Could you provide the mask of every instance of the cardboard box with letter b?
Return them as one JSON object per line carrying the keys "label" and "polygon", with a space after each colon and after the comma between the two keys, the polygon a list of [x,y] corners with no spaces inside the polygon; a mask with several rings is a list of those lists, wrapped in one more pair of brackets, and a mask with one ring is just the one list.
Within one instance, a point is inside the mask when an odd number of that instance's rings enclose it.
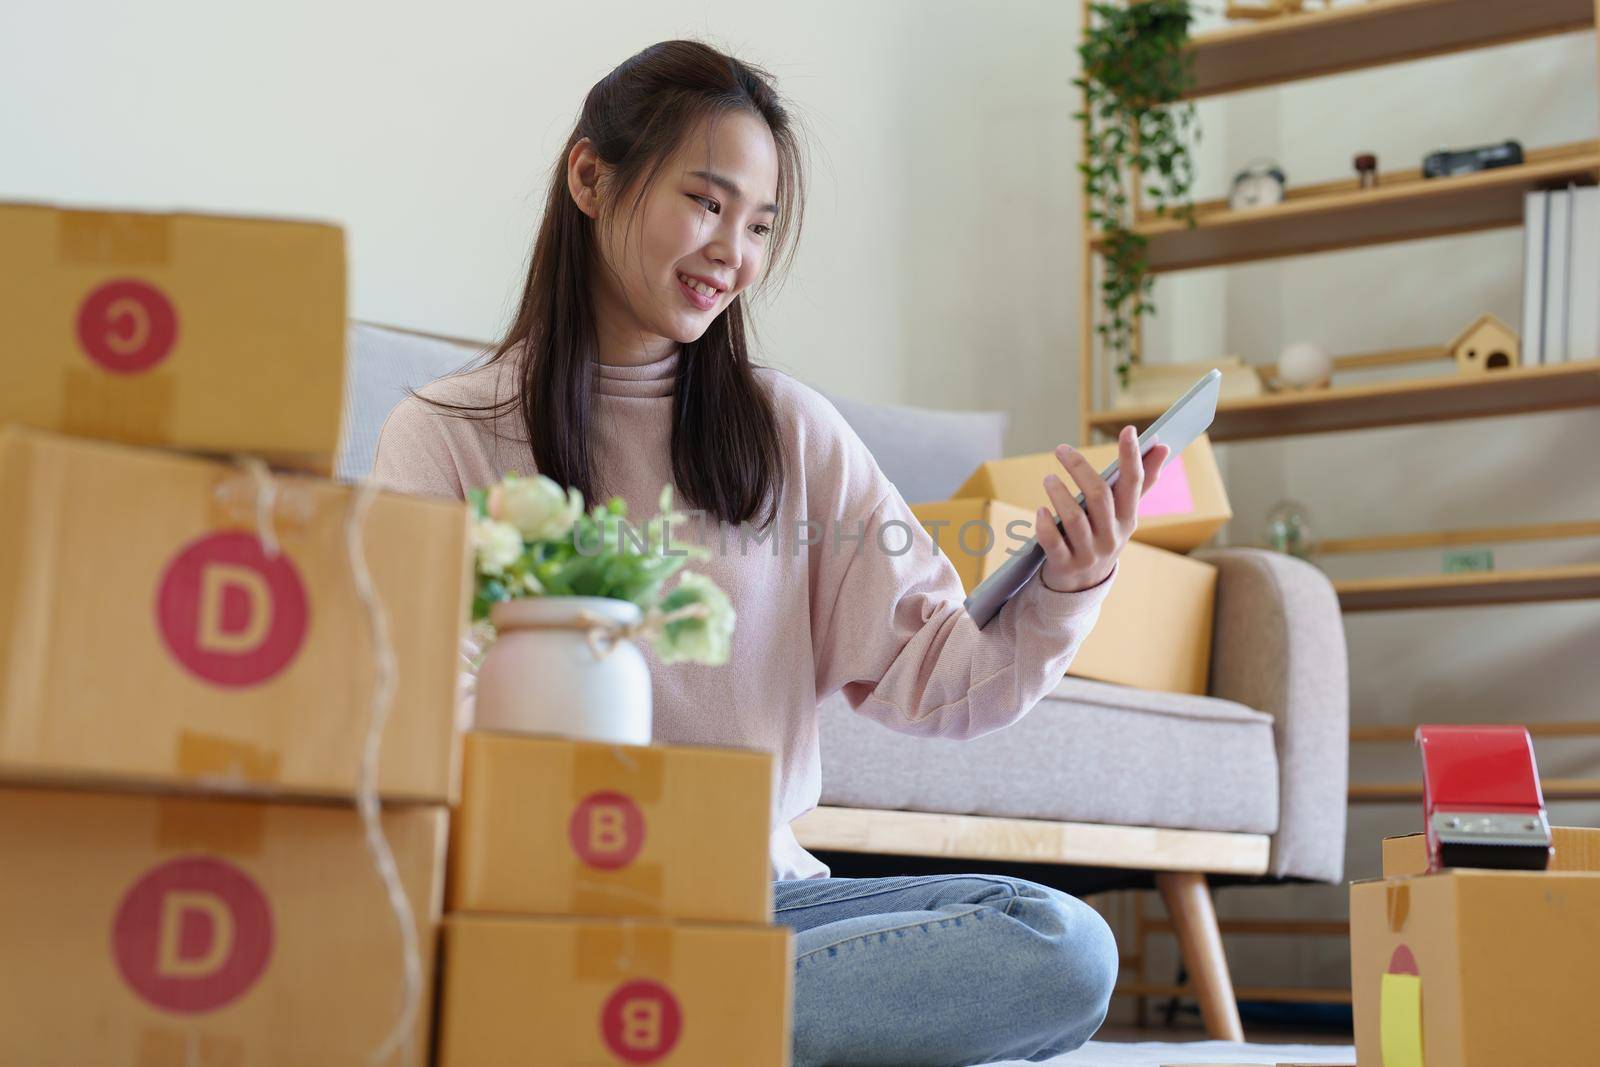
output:
{"label": "cardboard box with letter b", "polygon": [[449,907],[452,912],[527,913],[654,917],[741,923],[770,923],[772,897],[768,851],[774,759],[770,753],[706,747],[621,745],[550,737],[475,732],[466,734],[461,801],[453,822]]}

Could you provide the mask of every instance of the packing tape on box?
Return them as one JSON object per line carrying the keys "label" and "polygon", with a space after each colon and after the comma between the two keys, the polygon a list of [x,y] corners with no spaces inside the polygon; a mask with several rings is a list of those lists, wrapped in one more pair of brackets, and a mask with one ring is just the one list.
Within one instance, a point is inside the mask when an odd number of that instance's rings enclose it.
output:
{"label": "packing tape on box", "polygon": [[633,975],[642,975],[666,981],[672,977],[672,927],[656,924],[646,926],[625,917],[603,925],[582,924],[577,930],[572,975],[578,981],[612,982]]}
{"label": "packing tape on box", "polygon": [[64,433],[75,436],[111,438],[135,445],[162,445],[170,442],[176,378],[174,374],[151,372],[139,375],[126,376],[85,366],[66,368],[62,379],[61,428]]}
{"label": "packing tape on box", "polygon": [[195,1064],[207,1067],[238,1067],[248,1062],[246,1042],[241,1038],[184,1028],[146,1026],[140,1033],[132,1067],[190,1067]]}
{"label": "packing tape on box", "polygon": [[593,793],[609,790],[622,791],[642,803],[657,803],[663,794],[665,754],[659,749],[645,746],[581,745],[575,748],[570,774],[572,800],[580,800]]}
{"label": "packing tape on box", "polygon": [[616,901],[623,900],[636,915],[659,916],[663,913],[664,870],[660,863],[633,863],[615,870],[599,870],[574,856],[573,888],[570,897],[569,910],[575,914],[612,914]]}
{"label": "packing tape on box", "polygon": [[[658,803],[663,796],[666,773],[666,754],[657,747],[582,744],[574,747],[569,774],[571,800],[577,804],[597,793],[616,792],[641,805]],[[640,915],[661,915],[664,872],[660,863],[631,863],[610,870],[595,867],[574,854],[569,910],[579,914],[609,914],[619,899]]]}
{"label": "packing tape on box", "polygon": [[1390,932],[1399,933],[1403,931],[1409,914],[1409,885],[1401,883],[1388,886],[1386,893],[1386,916]]}
{"label": "packing tape on box", "polygon": [[[122,374],[91,364],[86,357],[82,365],[69,367],[62,378],[62,430],[69,435],[116,438],[130,443],[156,445],[170,442],[176,378],[170,371]],[[172,251],[171,219],[156,215],[60,211],[57,226],[57,254],[62,263],[76,266],[137,268],[162,267],[170,263]],[[137,305],[124,309],[117,324],[138,329]]]}
{"label": "packing tape on box", "polygon": [[175,761],[178,770],[183,776],[220,784],[249,783],[270,783],[279,780],[281,768],[281,754],[276,750],[195,731],[183,731],[178,735]]}
{"label": "packing tape on box", "polygon": [[68,264],[91,265],[98,264],[132,266],[143,265],[165,265],[170,262],[172,253],[171,217],[153,214],[91,212],[64,210],[58,214],[57,251],[60,261]]}
{"label": "packing tape on box", "polygon": [[162,800],[157,803],[156,836],[157,849],[170,852],[200,852],[249,857],[259,855],[263,847],[268,809],[264,804],[247,801],[212,801]]}

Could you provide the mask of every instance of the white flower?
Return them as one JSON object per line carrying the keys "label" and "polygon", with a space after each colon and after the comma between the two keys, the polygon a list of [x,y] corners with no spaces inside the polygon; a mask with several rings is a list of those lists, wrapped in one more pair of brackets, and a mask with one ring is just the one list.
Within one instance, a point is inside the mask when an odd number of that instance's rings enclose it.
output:
{"label": "white flower", "polygon": [[488,511],[492,518],[513,525],[527,541],[550,541],[563,539],[569,534],[577,517],[583,513],[583,497],[575,487],[565,489],[548,477],[541,475],[524,479],[511,474],[489,492]]}
{"label": "white flower", "polygon": [[520,557],[524,549],[523,538],[515,526],[492,519],[481,519],[473,524],[471,540],[476,556],[478,570],[485,575],[499,576]]}
{"label": "white flower", "polygon": [[690,618],[668,623],[652,643],[663,662],[692,661],[710,665],[724,665],[729,658],[736,613],[725,593],[708,576],[684,571],[679,582],[662,600],[661,609],[665,614],[690,604],[703,604],[707,610],[706,618]]}

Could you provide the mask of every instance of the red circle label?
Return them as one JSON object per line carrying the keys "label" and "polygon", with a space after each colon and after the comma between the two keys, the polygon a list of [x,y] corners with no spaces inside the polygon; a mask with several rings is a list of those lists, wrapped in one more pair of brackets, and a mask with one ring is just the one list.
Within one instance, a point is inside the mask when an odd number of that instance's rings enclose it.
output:
{"label": "red circle label", "polygon": [[568,838],[572,849],[584,863],[596,868],[615,869],[626,866],[636,858],[644,844],[646,828],[642,811],[629,796],[617,792],[605,791],[590,794],[575,807],[569,819]]}
{"label": "red circle label", "polygon": [[616,989],[607,1000],[601,1013],[601,1036],[607,1049],[628,1063],[650,1063],[670,1053],[677,1044],[682,1030],[682,1013],[678,1001],[665,986],[651,980],[634,980]]}
{"label": "red circle label", "polygon": [[259,980],[269,963],[273,941],[273,923],[267,899],[253,880],[233,865],[210,857],[187,857],[172,860],[148,872],[129,889],[120,903],[112,927],[112,953],[122,977],[139,996],[157,1009],[178,1014],[197,1014],[221,1008],[242,996]]}
{"label": "red circle label", "polygon": [[166,566],[158,587],[155,608],[159,631],[169,652],[187,670],[205,680],[224,687],[242,687],[263,683],[284,669],[298,653],[308,630],[309,610],[304,584],[286,552],[268,560],[255,533],[230,531],[203,536],[185,546]]}
{"label": "red circle label", "polygon": [[177,314],[173,304],[161,290],[142,280],[125,278],[108,282],[91,291],[80,305],[76,323],[78,340],[87,356],[98,365],[114,373],[135,374],[149,370],[167,357],[175,344],[178,330]]}

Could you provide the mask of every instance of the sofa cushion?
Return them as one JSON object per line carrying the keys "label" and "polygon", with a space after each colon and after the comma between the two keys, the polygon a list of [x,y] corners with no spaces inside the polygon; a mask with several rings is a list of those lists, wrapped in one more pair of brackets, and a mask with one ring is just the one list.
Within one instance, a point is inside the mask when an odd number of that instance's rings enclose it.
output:
{"label": "sofa cushion", "polygon": [[1002,457],[1008,414],[997,411],[951,411],[868,403],[819,390],[835,407],[872,454],[882,472],[907,502],[920,503],[947,499],[981,463]]}
{"label": "sofa cushion", "polygon": [[1269,834],[1278,827],[1278,771],[1271,716],[1228,700],[1148,691],[1067,677],[1022,719],[1006,728],[972,740],[956,741],[897,733],[855,713],[839,693],[819,706],[823,804],[857,807]]}
{"label": "sofa cushion", "polygon": [[409,392],[464,367],[484,350],[465,343],[352,320],[348,326],[342,437],[335,472],[339,480],[357,481],[369,474],[374,460],[379,433],[389,413]]}

